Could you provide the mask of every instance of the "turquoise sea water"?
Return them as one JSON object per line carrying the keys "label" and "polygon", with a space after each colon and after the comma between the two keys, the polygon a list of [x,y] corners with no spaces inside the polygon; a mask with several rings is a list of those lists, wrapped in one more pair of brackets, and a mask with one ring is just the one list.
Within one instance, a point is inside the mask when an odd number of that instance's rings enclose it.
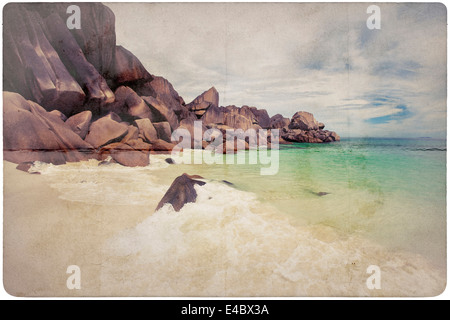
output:
{"label": "turquoise sea water", "polygon": [[[260,201],[270,204],[291,217],[293,222],[307,225],[316,224],[329,226],[347,234],[358,234],[373,240],[388,248],[402,249],[428,257],[432,262],[441,266],[445,265],[446,221],[446,140],[429,139],[350,138],[337,143],[321,144],[296,144],[280,146],[279,169],[277,175],[260,176],[260,168],[268,165],[190,165],[185,171],[202,175],[211,179],[225,179],[234,184],[237,189],[255,193]],[[320,196],[321,192],[329,194]]]}
{"label": "turquoise sea water", "polygon": [[[107,239],[94,244],[102,253],[101,294],[167,296],[433,296],[441,293],[446,283],[446,141],[429,139],[365,139],[346,139],[328,144],[296,144],[279,146],[279,171],[274,175],[261,175],[260,169],[270,165],[238,164],[181,164],[174,155],[177,164],[171,166],[164,161],[172,155],[150,155],[149,167],[131,168],[115,164],[100,167],[96,160],[56,166],[40,164],[36,168],[61,199],[91,208],[116,208],[124,213],[123,218],[133,220],[132,227],[125,228]],[[198,195],[196,202],[187,204],[177,213],[169,204],[154,212],[156,206],[175,178],[184,172],[203,176],[207,184],[196,188]],[[379,266],[382,273],[382,290],[371,290],[366,286],[367,268],[372,265]],[[101,223],[114,224],[118,222],[105,216]]]}

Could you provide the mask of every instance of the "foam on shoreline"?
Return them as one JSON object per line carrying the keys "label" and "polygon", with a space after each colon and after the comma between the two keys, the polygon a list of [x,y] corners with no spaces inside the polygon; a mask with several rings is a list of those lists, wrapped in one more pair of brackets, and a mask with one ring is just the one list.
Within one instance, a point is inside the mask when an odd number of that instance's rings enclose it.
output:
{"label": "foam on shoreline", "polygon": [[[208,179],[205,187],[196,186],[198,197],[196,203],[188,203],[177,213],[168,204],[153,214],[154,209],[174,178],[184,166],[166,167],[164,155],[153,158],[154,167],[129,168],[114,164],[100,167],[95,160],[58,166],[36,164],[35,168],[42,175],[31,175],[15,170],[12,164],[7,163],[5,169],[7,181],[15,178],[15,183],[6,187],[5,199],[11,199],[5,208],[7,227],[14,228],[5,239],[6,253],[5,275],[14,283],[20,275],[23,279],[22,291],[30,287],[29,279],[34,279],[34,295],[75,295],[66,289],[64,267],[69,264],[78,264],[83,271],[84,295],[163,296],[412,296],[430,296],[439,294],[445,286],[445,270],[434,267],[422,256],[383,247],[356,234],[346,234],[335,228],[318,224],[308,225],[292,223],[290,218],[269,204],[259,201],[255,194],[239,190],[220,182]],[[378,265],[382,271],[382,290],[368,290],[365,283],[368,276],[366,270],[369,265]],[[37,272],[28,277],[18,273],[16,266],[21,263]],[[40,192],[45,192],[46,203],[42,206],[36,206]],[[24,195],[19,203],[13,196],[21,187]],[[19,245],[17,235],[24,231],[28,234]],[[25,184],[31,178],[34,182],[32,191]],[[34,207],[30,212],[18,214],[22,209]],[[39,185],[48,187],[36,190]]]}

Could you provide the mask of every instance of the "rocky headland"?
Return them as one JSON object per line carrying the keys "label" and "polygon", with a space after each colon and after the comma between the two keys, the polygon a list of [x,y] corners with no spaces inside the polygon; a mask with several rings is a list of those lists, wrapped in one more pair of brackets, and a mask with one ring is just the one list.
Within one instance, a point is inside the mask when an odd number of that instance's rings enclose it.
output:
{"label": "rocky headland", "polygon": [[[4,71],[3,116],[4,160],[20,164],[19,169],[25,170],[34,160],[55,164],[92,159],[102,161],[107,159],[125,166],[148,166],[150,152],[169,152],[176,146],[171,140],[171,133],[178,128],[184,128],[193,134],[195,121],[202,120],[202,131],[215,128],[225,133],[227,129],[267,129],[270,148],[271,129],[280,129],[280,143],[306,142],[315,143],[339,141],[339,137],[335,132],[324,130],[325,125],[317,121],[311,113],[299,111],[290,119],[278,114],[270,117],[266,110],[248,106],[219,106],[219,92],[213,87],[202,93],[190,103],[186,103],[167,79],[149,73],[136,56],[121,46],[116,45],[115,20],[113,12],[105,5],[98,3],[77,3],[81,10],[81,29],[69,29],[66,25],[68,3],[30,4],[11,3],[4,7]],[[224,135],[222,144],[216,148],[216,152],[228,152]],[[201,147],[206,148],[209,143],[203,142]]]}
{"label": "rocky headland", "polygon": [[4,73],[3,112],[4,159],[16,163],[40,161],[56,164],[93,158],[103,160],[110,155],[114,161],[126,166],[144,166],[148,164],[150,151],[171,151],[174,146],[170,135],[176,128],[184,128],[192,132],[194,121],[202,120],[203,129],[216,128],[225,133],[225,129],[267,129],[270,138],[270,129],[280,129],[280,143],[299,142],[316,143],[338,141],[340,137],[335,133],[324,129],[324,125],[316,121],[311,113],[299,111],[290,120],[279,114],[270,117],[266,110],[247,106],[219,106],[219,93],[212,87],[187,104],[167,79],[150,74],[131,52],[116,44],[114,14],[107,6],[97,3],[80,3],[82,28],[69,30],[66,25],[66,4],[10,4],[5,7],[4,36]]}

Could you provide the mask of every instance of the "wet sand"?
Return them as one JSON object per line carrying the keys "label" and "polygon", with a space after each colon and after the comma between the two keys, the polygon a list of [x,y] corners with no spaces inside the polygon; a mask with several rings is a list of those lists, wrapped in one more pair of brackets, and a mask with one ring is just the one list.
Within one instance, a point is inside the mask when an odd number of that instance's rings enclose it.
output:
{"label": "wet sand", "polygon": [[[4,288],[10,294],[16,296],[85,296],[101,294],[100,272],[104,258],[101,249],[105,240],[112,236],[121,229],[132,227],[153,212],[152,207],[135,205],[130,211],[128,207],[113,205],[109,206],[89,204],[59,199],[57,190],[50,187],[49,182],[44,175],[32,174],[14,169],[17,165],[4,160]],[[82,290],[69,290],[66,285],[66,281],[69,276],[66,272],[68,265],[78,265],[81,270],[81,282]]]}
{"label": "wet sand", "polygon": [[[21,296],[353,296],[432,296],[441,293],[445,285],[445,269],[433,267],[421,256],[385,248],[357,235],[346,234],[324,225],[297,225],[289,217],[266,203],[258,202],[254,194],[237,190],[217,180],[208,182],[204,187],[198,189],[197,203],[189,203],[178,213],[167,205],[154,214],[156,206],[175,177],[183,172],[201,172],[199,167],[189,169],[184,165],[168,166],[162,158],[152,157],[153,167],[129,168],[118,165],[98,167],[96,161],[58,166],[44,165],[45,175],[30,174],[15,169],[15,164],[4,162],[4,287],[9,294]],[[382,271],[382,290],[370,290],[366,287],[367,265],[379,265]],[[65,284],[69,276],[66,272],[68,265],[78,265],[81,270],[81,290],[69,290]]]}

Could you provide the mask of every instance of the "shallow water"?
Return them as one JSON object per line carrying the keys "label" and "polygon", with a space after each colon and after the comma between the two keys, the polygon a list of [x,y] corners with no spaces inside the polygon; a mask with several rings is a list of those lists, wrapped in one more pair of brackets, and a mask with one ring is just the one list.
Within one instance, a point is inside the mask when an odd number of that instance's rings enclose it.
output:
{"label": "shallow water", "polygon": [[[99,294],[169,296],[324,296],[373,295],[377,296],[408,295],[437,295],[445,288],[446,201],[445,176],[446,142],[442,140],[370,139],[352,139],[338,143],[319,145],[301,144],[281,146],[279,172],[272,176],[260,176],[260,165],[207,165],[165,164],[163,155],[151,155],[151,166],[144,168],[128,168],[118,165],[100,166],[94,161],[56,166],[37,164],[35,170],[40,171],[63,200],[102,206],[122,206],[125,212],[137,207],[148,207],[149,215],[131,228],[126,228],[98,244],[103,256],[100,278],[101,288]],[[208,183],[203,187],[196,186],[198,198],[196,203],[188,204],[177,214],[169,205],[151,214],[174,178],[183,172],[202,175]],[[382,273],[382,290],[369,290],[366,286],[368,265],[378,265]],[[221,180],[232,182],[231,186]]]}

